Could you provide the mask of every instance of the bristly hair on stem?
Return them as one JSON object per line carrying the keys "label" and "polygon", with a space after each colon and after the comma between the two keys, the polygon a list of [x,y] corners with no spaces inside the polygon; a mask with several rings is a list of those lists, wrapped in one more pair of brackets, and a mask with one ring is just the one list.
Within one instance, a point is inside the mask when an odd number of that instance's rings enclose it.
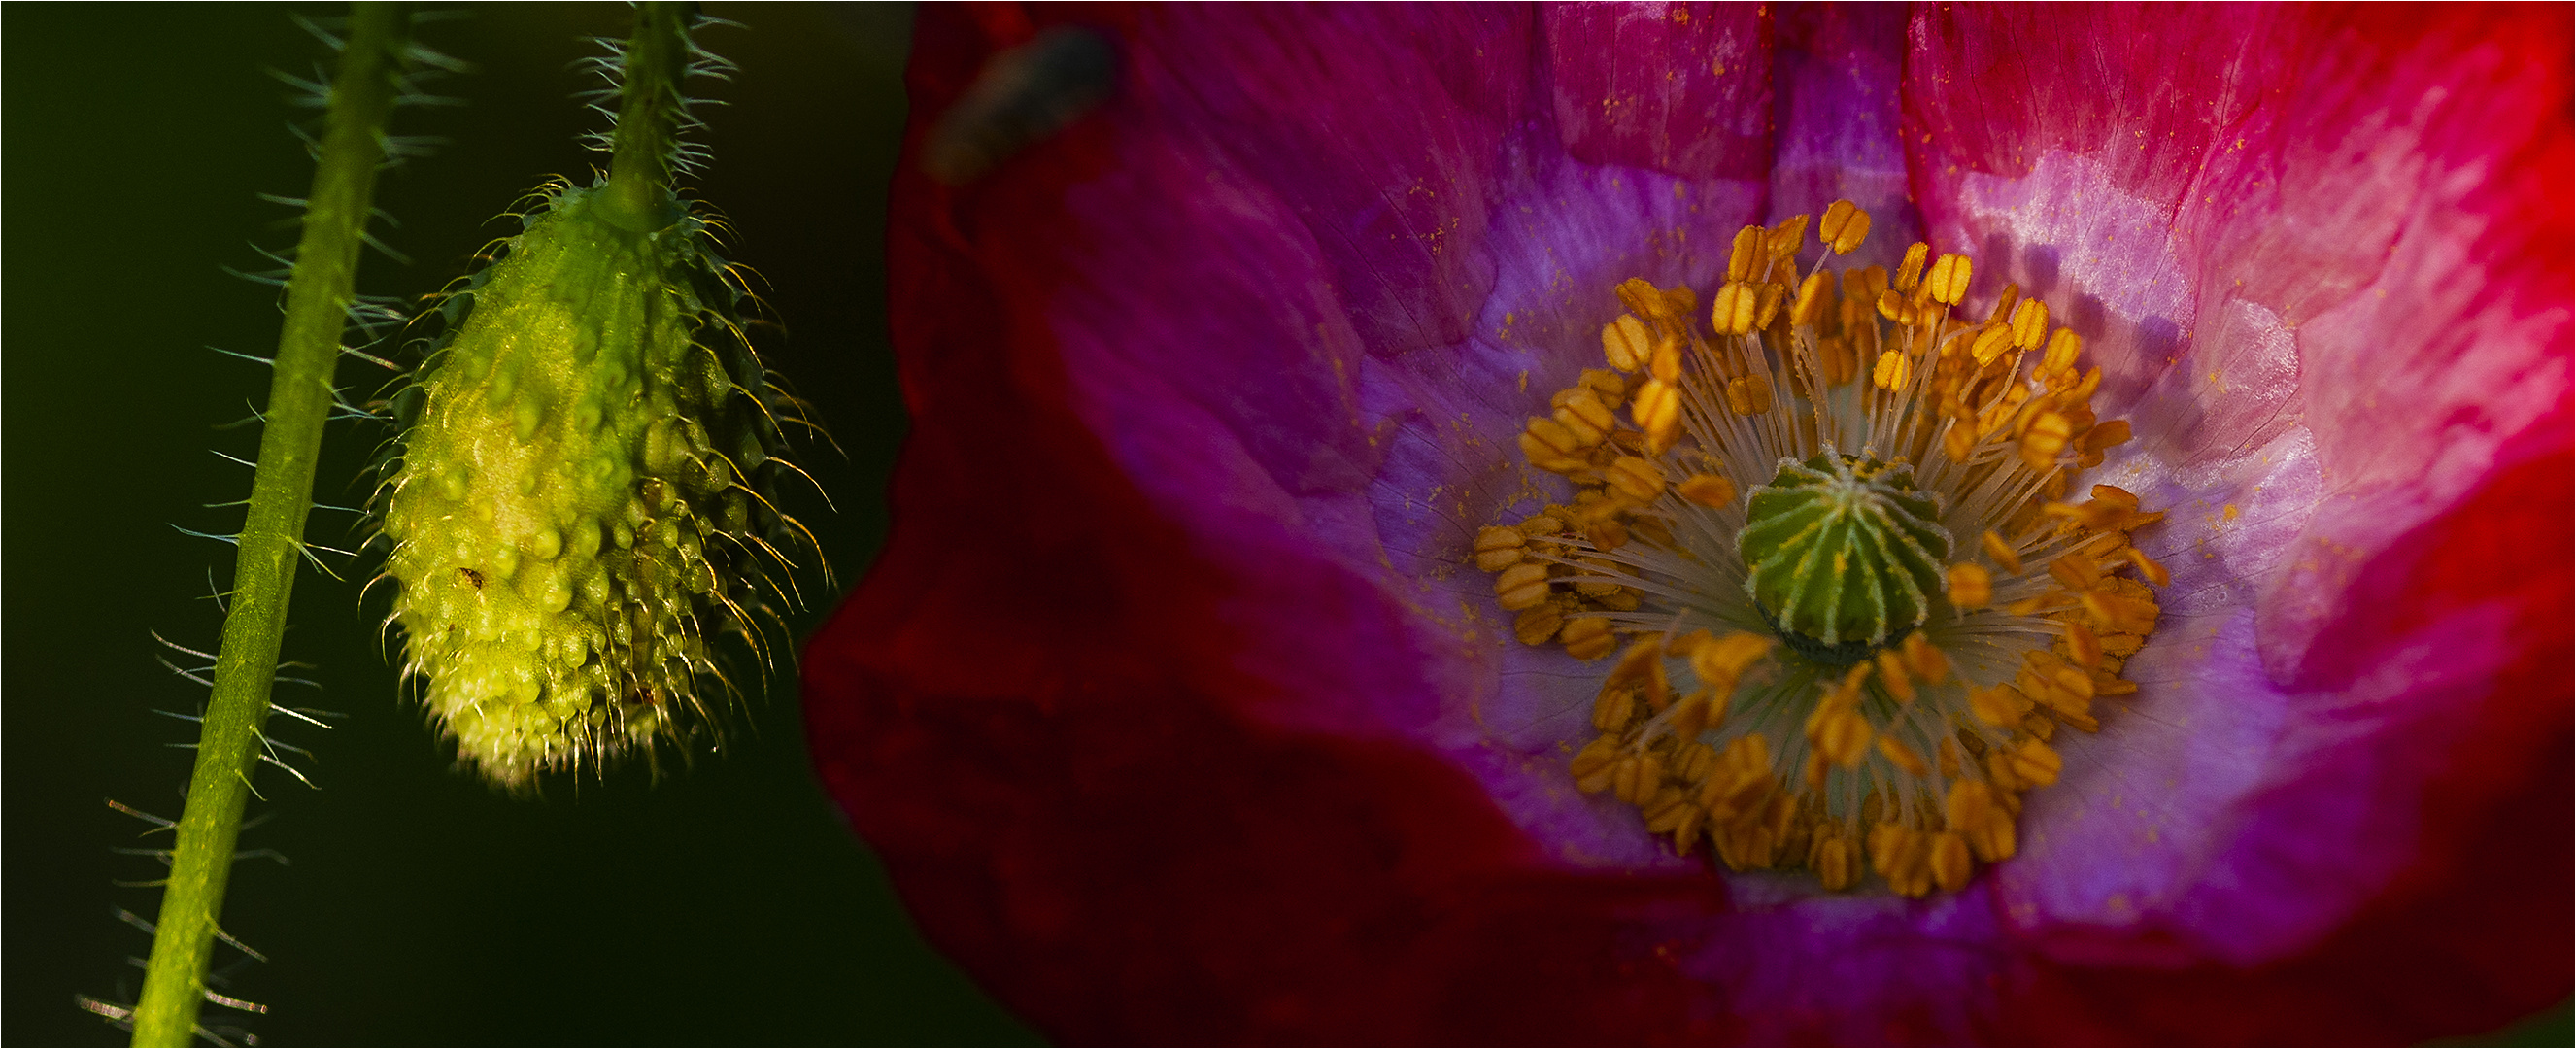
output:
{"label": "bristly hair on stem", "polygon": [[325,125],[291,274],[286,281],[285,312],[246,521],[239,535],[235,585],[215,661],[184,812],[176,824],[170,867],[139,1002],[122,1017],[91,1009],[132,1024],[135,1045],[187,1045],[203,1030],[197,1022],[202,1002],[232,1002],[208,991],[206,974],[213,940],[225,936],[218,923],[254,772],[269,750],[264,730],[295,576],[308,553],[304,534],[324,426],[339,398],[332,379],[355,299],[354,283],[378,172],[392,158],[384,130],[392,110],[412,93],[402,72],[415,51],[409,45],[409,11],[401,4],[355,3],[345,41],[323,37],[340,48],[339,68],[326,91]]}

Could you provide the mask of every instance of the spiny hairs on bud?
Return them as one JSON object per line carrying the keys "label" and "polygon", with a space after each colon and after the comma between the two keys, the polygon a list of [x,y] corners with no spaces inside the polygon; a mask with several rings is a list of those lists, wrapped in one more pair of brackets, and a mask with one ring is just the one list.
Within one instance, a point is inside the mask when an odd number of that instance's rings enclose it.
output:
{"label": "spiny hairs on bud", "polygon": [[784,625],[772,602],[798,604],[791,552],[822,557],[810,533],[776,508],[775,482],[798,469],[783,458],[783,424],[804,424],[802,404],[774,385],[751,346],[741,317],[757,305],[741,270],[718,255],[717,227],[657,182],[666,223],[642,230],[611,176],[588,188],[551,184],[478,274],[455,284],[422,316],[441,328],[411,380],[390,398],[403,433],[389,450],[375,504],[394,599],[385,625],[402,627],[404,672],[464,763],[505,788],[524,790],[549,770],[603,770],[628,753],[720,740],[724,712],[740,695],[712,647],[725,634],[740,635],[767,671]]}

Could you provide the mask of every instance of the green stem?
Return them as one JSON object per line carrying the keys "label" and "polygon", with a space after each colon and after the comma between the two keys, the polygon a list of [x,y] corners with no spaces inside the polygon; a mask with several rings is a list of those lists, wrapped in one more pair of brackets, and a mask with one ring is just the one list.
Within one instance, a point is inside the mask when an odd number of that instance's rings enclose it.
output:
{"label": "green stem", "polygon": [[680,216],[672,190],[671,162],[686,113],[681,87],[693,54],[687,31],[690,3],[648,2],[637,5],[635,30],[625,49],[619,111],[613,138],[606,213],[619,224],[642,232],[662,229]]}
{"label": "green stem", "polygon": [[333,378],[378,167],[384,158],[381,133],[397,97],[397,61],[407,42],[408,12],[401,4],[357,3],[330,96],[326,127],[292,274],[253,490],[239,547],[232,604],[223,628],[212,689],[140,1000],[134,1015],[134,1046],[179,1046],[193,1043],[205,972],[268,712],[326,416],[334,398]]}

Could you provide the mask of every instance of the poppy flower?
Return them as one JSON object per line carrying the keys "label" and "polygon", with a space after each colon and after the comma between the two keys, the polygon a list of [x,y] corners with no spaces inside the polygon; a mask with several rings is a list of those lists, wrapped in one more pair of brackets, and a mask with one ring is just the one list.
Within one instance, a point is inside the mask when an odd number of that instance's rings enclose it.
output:
{"label": "poppy flower", "polygon": [[1060,22],[1114,44],[1114,90],[1086,117],[1053,105],[966,164],[898,174],[889,244],[901,375],[912,419],[882,559],[806,653],[807,714],[818,771],[938,944],[1033,1025],[1068,1041],[2404,1041],[2495,1026],[2567,994],[2570,978],[2570,84],[2565,10],[1438,7],[923,11],[910,74],[916,159],[960,98],[1045,86],[1023,47]]}

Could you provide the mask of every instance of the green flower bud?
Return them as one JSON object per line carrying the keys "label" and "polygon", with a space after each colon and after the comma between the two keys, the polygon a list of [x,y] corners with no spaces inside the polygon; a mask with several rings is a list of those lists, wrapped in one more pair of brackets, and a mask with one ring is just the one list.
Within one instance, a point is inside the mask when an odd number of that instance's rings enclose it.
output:
{"label": "green flower bud", "polygon": [[629,228],[602,189],[560,188],[475,283],[452,298],[448,334],[395,405],[412,420],[382,502],[382,532],[394,541],[385,573],[400,586],[390,618],[405,634],[405,667],[464,762],[497,784],[523,788],[544,770],[603,766],[629,750],[707,729],[715,706],[701,683],[724,681],[709,651],[711,637],[738,630],[759,646],[761,559],[784,563],[765,535],[790,526],[766,497],[767,478],[779,468],[777,419],[791,404],[770,390],[733,314],[741,294],[702,223],[684,215],[651,232]]}

